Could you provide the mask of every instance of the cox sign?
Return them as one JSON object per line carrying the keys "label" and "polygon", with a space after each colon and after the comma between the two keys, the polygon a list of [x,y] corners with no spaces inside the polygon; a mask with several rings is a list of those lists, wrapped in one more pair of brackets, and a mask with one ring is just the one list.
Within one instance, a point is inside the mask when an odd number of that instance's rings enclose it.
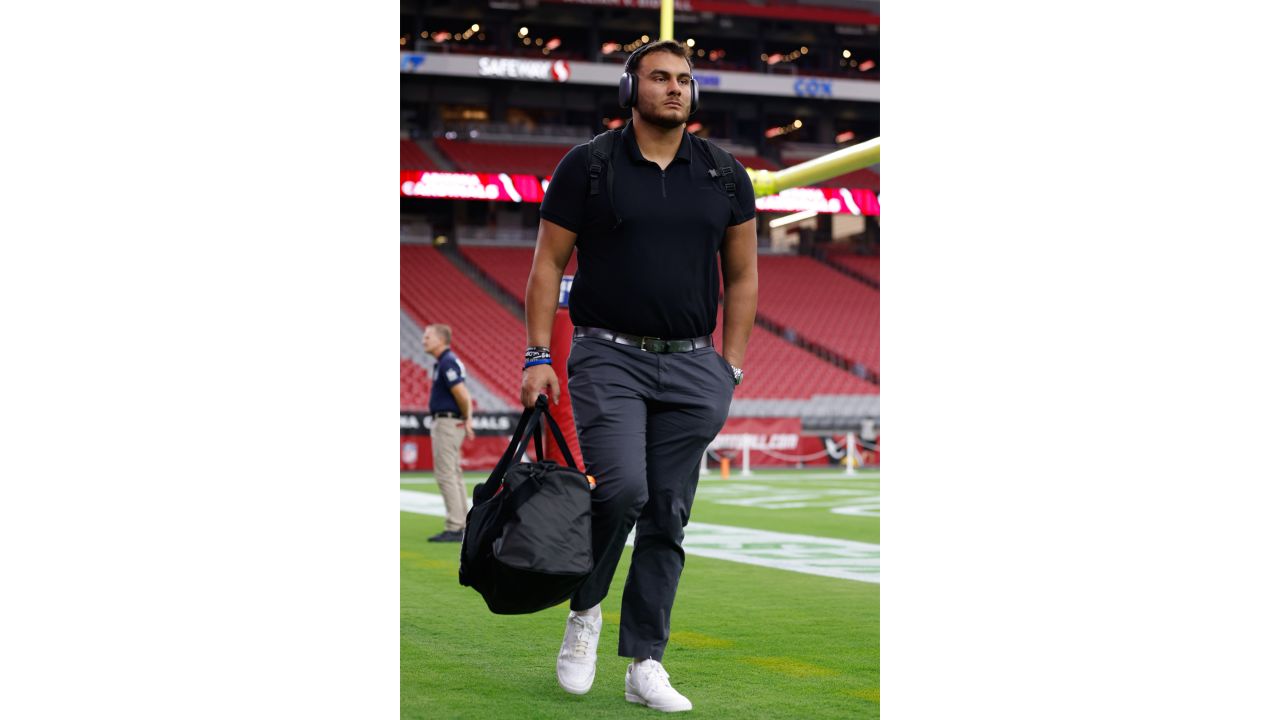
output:
{"label": "cox sign", "polygon": [[804,97],[832,97],[832,82],[829,80],[822,80],[815,78],[802,78],[797,79],[793,86],[794,91],[797,96]]}

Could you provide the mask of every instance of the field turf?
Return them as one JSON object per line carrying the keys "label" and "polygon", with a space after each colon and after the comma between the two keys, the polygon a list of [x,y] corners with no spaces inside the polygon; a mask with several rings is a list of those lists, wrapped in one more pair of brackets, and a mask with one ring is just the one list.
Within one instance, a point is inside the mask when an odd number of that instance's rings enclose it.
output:
{"label": "field turf", "polygon": [[[879,714],[879,585],[689,555],[672,614],[672,634],[663,662],[675,686],[694,703],[693,715],[720,718],[877,718]],[[557,685],[554,666],[569,606],[565,605],[528,616],[493,616],[475,591],[457,584],[458,545],[425,542],[443,528],[443,517],[401,512],[401,718],[639,718],[666,715],[625,701],[621,695],[627,660],[616,655],[620,600],[632,550],[626,549],[602,608],[605,620],[595,684],[586,696],[569,695]],[[753,477],[703,478],[690,521],[875,543],[879,542],[878,472],[843,478],[838,471],[758,471]],[[401,489],[437,492],[431,476],[403,473]],[[485,479],[482,474],[467,474],[468,489]]]}

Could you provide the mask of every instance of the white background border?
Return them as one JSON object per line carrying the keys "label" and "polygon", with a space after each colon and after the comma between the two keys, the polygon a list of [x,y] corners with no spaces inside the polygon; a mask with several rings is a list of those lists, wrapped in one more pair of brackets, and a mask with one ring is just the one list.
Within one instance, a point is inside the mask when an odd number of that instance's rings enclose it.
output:
{"label": "white background border", "polygon": [[[393,718],[398,714],[398,504],[390,463],[396,402],[397,199],[389,190],[396,168],[397,29],[391,5],[70,3],[14,10],[1,48],[6,75],[0,298],[5,316],[0,518],[5,610],[0,616],[1,716]],[[1276,343],[1275,113],[1271,26],[1243,2],[1182,6],[934,2],[884,8],[883,420],[889,444],[884,467],[883,710],[891,718],[1269,717],[1278,714],[1275,461]],[[95,422],[98,434],[72,435],[68,417]],[[994,200],[975,209],[971,188]]]}

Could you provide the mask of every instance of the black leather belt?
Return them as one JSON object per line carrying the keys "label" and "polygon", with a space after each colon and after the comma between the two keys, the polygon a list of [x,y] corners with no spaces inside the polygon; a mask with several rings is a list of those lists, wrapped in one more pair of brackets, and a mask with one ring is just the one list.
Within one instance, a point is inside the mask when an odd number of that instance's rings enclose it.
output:
{"label": "black leather belt", "polygon": [[461,419],[461,414],[449,411],[431,413],[432,418],[452,418]]}
{"label": "black leather belt", "polygon": [[583,327],[574,327],[574,337],[587,337],[598,338],[656,353],[687,352],[713,345],[713,339],[710,335],[702,337],[687,339],[668,340],[649,336],[640,336],[614,332],[603,328]]}

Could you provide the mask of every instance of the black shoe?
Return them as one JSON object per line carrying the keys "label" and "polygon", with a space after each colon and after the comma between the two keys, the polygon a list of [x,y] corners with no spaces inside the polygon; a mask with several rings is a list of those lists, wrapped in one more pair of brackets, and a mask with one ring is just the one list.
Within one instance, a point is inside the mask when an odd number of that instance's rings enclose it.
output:
{"label": "black shoe", "polygon": [[463,539],[463,532],[459,530],[457,531],[444,531],[437,535],[428,538],[428,542],[461,542]]}

